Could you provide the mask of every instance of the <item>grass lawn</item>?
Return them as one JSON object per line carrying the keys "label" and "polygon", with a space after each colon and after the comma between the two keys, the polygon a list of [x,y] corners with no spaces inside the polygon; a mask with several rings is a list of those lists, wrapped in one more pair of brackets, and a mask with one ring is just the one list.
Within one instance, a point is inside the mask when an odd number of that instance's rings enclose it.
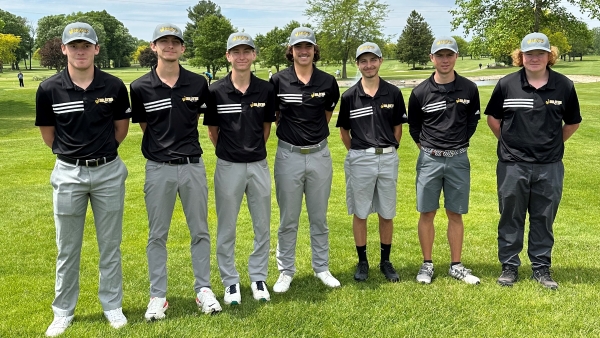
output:
{"label": "grass lawn", "polygon": [[[144,159],[140,151],[141,129],[131,124],[129,135],[120,148],[120,154],[128,168],[122,249],[124,278],[124,311],[130,324],[116,332],[104,320],[97,296],[98,254],[92,215],[88,211],[81,265],[81,291],[73,325],[63,337],[189,337],[201,335],[218,337],[353,336],[450,336],[471,337],[520,336],[543,337],[600,336],[600,323],[595,306],[600,288],[600,263],[596,254],[600,232],[598,222],[600,176],[598,155],[600,122],[597,112],[600,108],[600,84],[576,84],[582,107],[583,124],[567,144],[564,161],[566,170],[564,195],[555,225],[554,277],[561,284],[558,291],[546,290],[530,279],[530,265],[525,252],[519,282],[513,288],[502,288],[494,283],[500,272],[497,256],[497,234],[498,208],[495,183],[496,141],[483,119],[471,143],[472,186],[470,212],[465,217],[466,228],[463,261],[483,282],[477,286],[467,285],[448,277],[449,250],[445,236],[446,220],[442,211],[435,222],[438,233],[434,245],[435,279],[431,285],[420,285],[413,281],[422,261],[418,240],[414,182],[417,151],[405,125],[399,153],[398,211],[391,258],[401,277],[400,283],[387,283],[377,268],[379,246],[376,216],[370,216],[368,242],[371,272],[368,282],[357,284],[353,279],[356,256],[351,227],[351,217],[346,213],[343,162],[346,151],[334,127],[337,116],[332,117],[329,142],[334,162],[334,180],[329,206],[330,246],[330,270],[343,283],[340,289],[328,289],[312,276],[306,212],[302,214],[297,247],[297,274],[288,293],[282,295],[272,294],[272,301],[265,304],[252,300],[247,273],[247,259],[252,249],[252,227],[245,203],[239,217],[236,261],[242,280],[242,305],[226,308],[217,316],[203,316],[195,307],[189,247],[189,236],[180,204],[176,204],[169,240],[169,308],[166,320],[147,324],[143,318],[148,300],[148,283],[146,258],[147,220],[143,196]],[[0,73],[0,254],[0,307],[4,311],[0,326],[0,337],[42,336],[53,316],[50,306],[54,293],[54,275],[56,252],[51,189],[49,177],[56,158],[44,144],[34,123],[36,82],[32,76],[52,75],[55,71],[25,71],[25,88],[20,90],[15,72]],[[220,281],[215,255],[216,219],[212,181],[216,159],[205,128],[201,126],[200,131],[209,184],[209,225],[213,241],[211,277],[213,289],[221,302],[224,290]],[[600,75],[600,58],[589,57],[582,62],[560,63],[555,68],[566,74]],[[267,284],[271,287],[278,277],[275,256],[279,211],[272,191],[271,254]],[[382,76],[390,78],[424,78],[432,71],[411,71],[396,61],[385,61]],[[478,70],[478,63],[483,61],[466,59],[457,63],[457,70],[462,73],[510,72],[516,70]],[[130,68],[110,71],[129,83],[148,70]],[[272,168],[277,140],[274,129],[268,144],[268,160]],[[482,109],[487,103],[493,87],[481,87]],[[267,69],[257,69],[257,74],[266,79]],[[340,66],[322,67],[331,74]],[[402,89],[406,100],[411,89]]]}

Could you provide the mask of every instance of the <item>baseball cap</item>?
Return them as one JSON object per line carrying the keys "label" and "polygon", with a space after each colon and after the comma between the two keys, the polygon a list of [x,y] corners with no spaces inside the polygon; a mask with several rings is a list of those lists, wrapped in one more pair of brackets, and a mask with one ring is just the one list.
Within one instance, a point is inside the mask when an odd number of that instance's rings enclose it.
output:
{"label": "baseball cap", "polygon": [[527,52],[533,50],[543,50],[549,52],[551,52],[549,40],[546,35],[542,33],[535,32],[530,34],[529,34],[524,37],[521,43],[521,52]]}
{"label": "baseball cap", "polygon": [[372,53],[376,55],[376,56],[380,58],[382,57],[382,53],[378,45],[374,43],[370,42],[366,42],[361,45],[357,48],[356,55],[356,59],[358,59],[362,54],[367,53]]}
{"label": "baseball cap", "polygon": [[295,45],[302,42],[308,42],[314,45],[316,45],[316,39],[314,33],[311,28],[305,27],[298,27],[293,30],[290,36],[289,43],[289,45]]}
{"label": "baseball cap", "polygon": [[73,41],[79,40],[83,40],[91,43],[95,45],[99,42],[95,31],[89,24],[80,22],[75,22],[67,25],[63,31],[62,38],[62,43],[65,45]]}
{"label": "baseball cap", "polygon": [[255,49],[255,47],[254,42],[252,38],[248,33],[242,32],[231,33],[227,41],[227,50],[229,50],[239,45],[247,45],[254,49]]}
{"label": "baseball cap", "polygon": [[156,27],[153,34],[152,42],[154,42],[159,39],[165,36],[174,36],[181,40],[183,43],[184,41],[181,29],[175,25],[170,23],[164,23],[156,26]]}
{"label": "baseball cap", "polygon": [[431,54],[433,54],[441,50],[446,49],[453,51],[454,53],[458,53],[458,46],[456,40],[451,37],[443,36],[435,39],[432,45],[431,50]]}

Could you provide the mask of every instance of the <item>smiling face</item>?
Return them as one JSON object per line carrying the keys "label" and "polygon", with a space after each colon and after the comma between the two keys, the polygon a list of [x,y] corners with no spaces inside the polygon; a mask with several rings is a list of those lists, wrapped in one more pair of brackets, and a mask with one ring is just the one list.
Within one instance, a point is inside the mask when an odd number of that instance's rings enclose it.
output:
{"label": "smiling face", "polygon": [[300,42],[300,43],[293,45],[292,52],[293,54],[294,64],[298,66],[307,66],[312,64],[314,57],[315,50],[314,45],[308,42]]}
{"label": "smiling face", "polygon": [[232,48],[228,51],[226,53],[227,60],[231,63],[233,69],[237,71],[248,71],[256,58],[256,54],[254,49],[247,45],[239,45]]}
{"label": "smiling face", "polygon": [[383,59],[372,53],[365,53],[360,55],[356,62],[358,68],[363,78],[373,78],[378,76],[378,72],[383,61]]}
{"label": "smiling face", "polygon": [[543,50],[532,50],[523,53],[523,66],[527,71],[532,72],[540,72],[545,71],[547,65],[549,60],[549,53]]}
{"label": "smiling face", "polygon": [[442,49],[433,54],[430,54],[430,59],[433,64],[435,69],[438,74],[442,75],[446,75],[454,72],[454,67],[457,60],[458,54],[450,50],[446,49]]}
{"label": "smiling face", "polygon": [[162,37],[151,43],[151,49],[158,54],[157,55],[159,62],[176,62],[183,53],[185,51],[185,47],[180,39],[174,36],[169,36]]}
{"label": "smiling face", "polygon": [[99,52],[99,46],[83,40],[76,40],[70,42],[66,45],[61,45],[61,49],[63,54],[67,56],[69,68],[70,68],[82,71],[87,70],[94,65],[94,58]]}

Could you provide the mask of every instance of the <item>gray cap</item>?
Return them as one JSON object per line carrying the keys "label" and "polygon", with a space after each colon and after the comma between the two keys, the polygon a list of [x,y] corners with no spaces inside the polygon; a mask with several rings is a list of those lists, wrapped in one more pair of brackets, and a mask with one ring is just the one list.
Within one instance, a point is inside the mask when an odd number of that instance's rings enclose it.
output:
{"label": "gray cap", "polygon": [[530,34],[529,34],[524,37],[521,43],[521,52],[527,52],[533,50],[543,50],[549,52],[551,52],[549,40],[546,35],[542,33],[535,32]]}
{"label": "gray cap", "polygon": [[433,54],[441,50],[447,49],[453,51],[454,53],[458,53],[458,46],[456,40],[451,37],[443,36],[435,39],[432,45],[431,50],[431,54]]}
{"label": "gray cap", "polygon": [[380,58],[382,57],[382,53],[378,45],[374,43],[370,42],[366,42],[361,45],[357,48],[356,55],[356,59],[358,59],[362,54],[367,53],[372,53],[376,55],[376,56]]}
{"label": "gray cap", "polygon": [[62,43],[66,45],[67,44],[73,41],[79,40],[83,40],[91,43],[95,45],[99,42],[95,31],[89,24],[80,22],[76,22],[68,25],[65,28],[62,35]]}
{"label": "gray cap", "polygon": [[235,32],[237,33],[232,33],[229,37],[227,41],[227,49],[228,51],[233,48],[240,45],[247,45],[254,49],[255,49],[255,47],[254,42],[252,38],[248,33],[242,32]]}
{"label": "gray cap", "polygon": [[183,43],[184,41],[181,29],[177,26],[173,24],[169,23],[164,23],[156,26],[156,27],[153,34],[152,42],[154,42],[159,39],[165,36],[174,36],[181,40]]}
{"label": "gray cap", "polygon": [[293,30],[290,36],[289,41],[289,45],[291,45],[292,46],[302,42],[308,42],[314,45],[316,45],[316,39],[314,33],[311,28],[305,27],[298,27]]}

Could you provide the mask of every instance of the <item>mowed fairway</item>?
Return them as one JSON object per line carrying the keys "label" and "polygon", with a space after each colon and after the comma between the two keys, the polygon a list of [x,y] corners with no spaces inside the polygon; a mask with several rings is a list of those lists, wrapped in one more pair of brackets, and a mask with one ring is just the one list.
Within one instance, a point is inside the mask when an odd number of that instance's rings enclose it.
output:
{"label": "mowed fairway", "polygon": [[[598,156],[600,127],[600,83],[576,84],[582,108],[583,124],[566,145],[564,194],[555,227],[556,243],[553,254],[554,277],[560,284],[559,291],[548,291],[529,279],[531,272],[525,248],[519,282],[512,288],[501,288],[495,283],[501,269],[497,259],[497,231],[498,209],[495,178],[496,142],[483,117],[469,149],[472,171],[471,208],[466,220],[463,261],[483,282],[474,287],[454,280],[447,275],[449,259],[444,212],[439,212],[436,223],[437,235],[434,248],[435,278],[431,285],[418,285],[414,279],[422,261],[416,228],[418,215],[415,209],[415,164],[418,153],[405,125],[399,151],[400,161],[394,240],[391,258],[400,275],[400,283],[388,283],[378,270],[379,245],[376,215],[369,219],[368,251],[371,267],[369,281],[358,284],[353,279],[356,254],[351,228],[351,217],[346,213],[343,163],[346,152],[335,128],[336,114],[331,121],[329,142],[334,162],[334,181],[329,205],[330,249],[330,270],[343,283],[340,289],[328,289],[314,277],[311,268],[307,213],[302,214],[297,247],[297,272],[289,292],[281,295],[272,293],[272,302],[258,303],[252,299],[247,272],[247,260],[252,248],[253,233],[246,205],[242,205],[237,232],[236,261],[242,280],[242,305],[227,307],[217,316],[204,316],[196,308],[189,248],[189,235],[180,203],[176,204],[168,243],[169,307],[166,320],[148,324],[142,319],[149,299],[146,255],[147,223],[143,190],[145,160],[140,151],[141,131],[138,125],[131,125],[129,134],[119,150],[128,170],[122,249],[124,284],[124,312],[130,323],[119,331],[112,330],[104,318],[97,296],[98,254],[92,213],[88,210],[81,264],[81,290],[73,324],[63,337],[339,337],[440,336],[480,337],[511,336],[543,337],[600,336],[600,323],[597,306],[600,290],[600,261],[597,254],[600,241],[599,213],[600,161]],[[0,337],[41,337],[51,321],[56,251],[51,188],[48,180],[56,158],[44,144],[34,123],[36,81],[32,81],[32,75],[52,75],[54,71],[25,71],[25,89],[19,89],[15,71],[0,74],[0,307]],[[222,303],[223,291],[215,258],[216,220],[212,180],[216,158],[204,126],[200,132],[209,185],[209,225],[212,238],[211,274],[212,288]],[[271,288],[278,276],[275,255],[279,214],[272,184],[271,254],[267,284]],[[588,58],[582,62],[560,63],[555,68],[567,74],[599,75],[600,58]],[[412,72],[396,61],[385,61],[384,78],[426,78],[432,71]],[[457,69],[478,76],[487,74],[477,66],[481,60],[466,60],[457,62]],[[110,70],[128,84],[147,70]],[[268,145],[268,160],[272,169],[277,140],[274,127]],[[487,103],[493,87],[481,87],[482,110]],[[257,74],[266,79],[266,69],[258,69]],[[325,67],[330,74],[341,66]],[[411,89],[403,89],[407,101]]]}

